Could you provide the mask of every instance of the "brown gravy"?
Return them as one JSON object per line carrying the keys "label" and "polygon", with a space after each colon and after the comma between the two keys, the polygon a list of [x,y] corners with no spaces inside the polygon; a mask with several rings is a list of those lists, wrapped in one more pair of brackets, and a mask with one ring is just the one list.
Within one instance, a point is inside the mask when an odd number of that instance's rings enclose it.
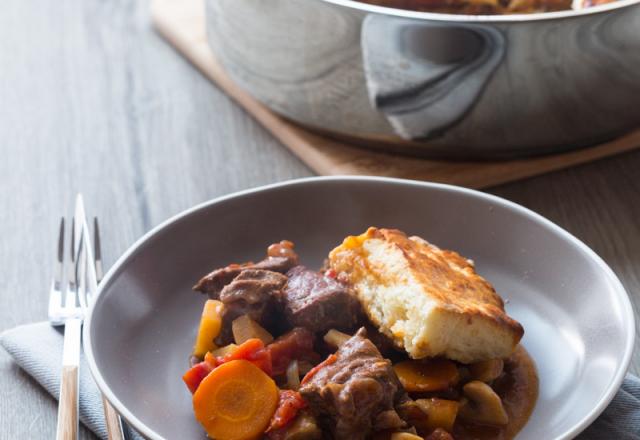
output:
{"label": "brown gravy", "polygon": [[522,346],[518,345],[511,357],[505,360],[504,374],[495,381],[492,387],[501,398],[506,411],[509,416],[509,422],[506,426],[500,427],[481,425],[476,425],[460,422],[455,422],[453,435],[456,440],[511,440],[522,429],[527,422],[534,408],[538,395],[538,378],[534,362]]}

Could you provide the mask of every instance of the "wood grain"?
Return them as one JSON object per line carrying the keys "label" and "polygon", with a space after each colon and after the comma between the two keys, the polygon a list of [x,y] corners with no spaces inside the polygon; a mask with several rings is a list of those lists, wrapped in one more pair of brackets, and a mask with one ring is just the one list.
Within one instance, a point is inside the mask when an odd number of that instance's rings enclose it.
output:
{"label": "wood grain", "polygon": [[640,130],[595,147],[561,154],[519,160],[474,162],[427,160],[387,154],[359,148],[313,133],[280,117],[250,95],[230,79],[209,46],[206,36],[203,0],[153,0],[152,5],[152,14],[154,22],[160,33],[206,76],[235,100],[261,124],[317,173],[325,175],[377,175],[424,180],[454,184],[475,188],[483,188],[556,170],[640,148]]}
{"label": "wood grain", "polygon": [[102,395],[102,401],[108,435],[108,440],[124,440],[124,437],[119,415],[108,401]]}
{"label": "wood grain", "polygon": [[76,440],[78,428],[78,366],[63,366],[62,369],[59,402],[59,411],[56,440]]}
{"label": "wood grain", "polygon": [[[106,269],[141,235],[170,216],[205,200],[250,187],[313,174],[239,106],[182,58],[152,30],[147,2],[130,0],[5,0],[0,20],[0,229],[3,238],[0,244],[0,330],[46,318],[48,290],[53,264],[59,216],[72,214],[74,194],[83,191],[88,217],[99,216]],[[493,188],[490,192],[522,204],[551,219],[587,243],[608,262],[626,286],[637,311],[640,304],[640,154],[635,152]],[[55,439],[57,403],[0,349],[0,439]],[[80,440],[98,439],[81,425]],[[640,374],[640,357],[636,350],[631,370]]]}
{"label": "wood grain", "polygon": [[[227,193],[290,178],[309,176],[312,172],[180,57],[151,28],[148,2],[128,0],[65,0],[53,3],[45,0],[6,0],[0,19],[0,208],[0,265],[0,331],[26,323],[46,320],[48,293],[55,254],[57,227],[61,215],[72,215],[75,193],[82,191],[89,218],[95,215],[100,218],[105,269],[141,235],[159,222],[193,205]],[[57,402],[15,365],[5,351],[0,348],[0,439],[55,439]],[[96,439],[82,424],[79,440]]]}

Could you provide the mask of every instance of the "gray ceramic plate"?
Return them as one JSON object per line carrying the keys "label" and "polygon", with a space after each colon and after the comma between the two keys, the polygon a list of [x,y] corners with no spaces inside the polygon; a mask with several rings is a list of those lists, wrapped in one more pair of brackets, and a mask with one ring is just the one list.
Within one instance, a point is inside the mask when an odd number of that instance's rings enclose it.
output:
{"label": "gray ceramic plate", "polygon": [[628,296],[616,276],[594,252],[567,232],[531,211],[497,197],[457,187],[378,178],[318,178],[293,181],[242,192],[205,203],[171,219],[144,236],[112,268],[100,288],[99,295],[85,327],[85,347],[91,370],[101,390],[130,424],[151,439],[202,439],[205,435],[193,417],[190,395],[182,382],[204,298],[189,289],[208,270],[228,263],[261,258],[268,243],[287,238],[295,242],[304,264],[319,267],[328,251],[347,235],[360,233],[370,225],[398,228],[475,259],[479,272],[491,281],[507,302],[507,312],[523,324],[526,333],[522,342],[537,363],[540,379],[540,396],[535,411],[518,439],[572,438],[594,420],[611,399],[622,381],[631,357],[634,335],[634,319]]}

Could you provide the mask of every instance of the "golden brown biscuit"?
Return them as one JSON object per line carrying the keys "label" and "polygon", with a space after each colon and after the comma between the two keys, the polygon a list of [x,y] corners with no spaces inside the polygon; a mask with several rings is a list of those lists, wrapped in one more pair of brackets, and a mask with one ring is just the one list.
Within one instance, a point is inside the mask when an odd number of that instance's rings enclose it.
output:
{"label": "golden brown biscuit", "polygon": [[348,237],[329,254],[329,264],[341,279],[353,286],[370,320],[399,347],[403,348],[413,358],[441,356],[466,363],[509,356],[523,335],[523,327],[505,314],[503,302],[490,283],[475,272],[473,262],[452,251],[443,250],[418,237],[407,237],[402,231],[370,227],[363,235]]}

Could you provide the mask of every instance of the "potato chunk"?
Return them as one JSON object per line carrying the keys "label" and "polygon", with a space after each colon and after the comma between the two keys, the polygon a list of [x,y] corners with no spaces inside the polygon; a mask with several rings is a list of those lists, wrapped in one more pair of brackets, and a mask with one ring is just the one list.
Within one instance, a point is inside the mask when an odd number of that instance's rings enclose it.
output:
{"label": "potato chunk", "polygon": [[424,425],[429,431],[441,428],[449,432],[452,432],[459,408],[459,402],[455,401],[436,398],[432,398],[428,399],[420,399],[416,400],[416,403],[421,410],[427,415],[427,419]]}
{"label": "potato chunk", "polygon": [[273,341],[273,336],[265,329],[247,315],[242,315],[234,320],[232,323],[232,332],[234,337],[235,343],[239,345],[248,340],[254,338],[259,339],[266,345]]}
{"label": "potato chunk", "polygon": [[237,348],[237,344],[230,344],[216,349],[211,352],[214,357],[224,357],[231,353],[232,352]]}
{"label": "potato chunk", "polygon": [[207,300],[203,308],[203,309],[196,341],[194,346],[193,355],[201,359],[203,358],[206,353],[217,348],[213,340],[219,335],[222,324],[222,314],[224,307],[222,302],[215,300]]}
{"label": "potato chunk", "polygon": [[334,329],[330,329],[323,337],[324,341],[329,345],[334,348],[338,348],[348,340],[352,336]]}

